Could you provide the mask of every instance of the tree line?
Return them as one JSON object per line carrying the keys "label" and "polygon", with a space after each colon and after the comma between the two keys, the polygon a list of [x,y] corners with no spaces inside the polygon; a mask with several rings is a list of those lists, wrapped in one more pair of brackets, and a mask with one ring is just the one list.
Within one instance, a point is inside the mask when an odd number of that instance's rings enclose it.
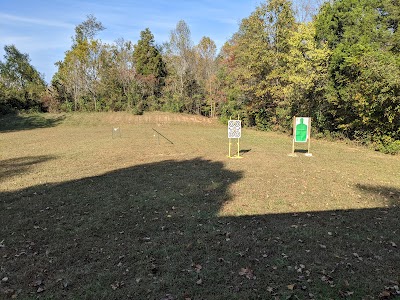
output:
{"label": "tree line", "polygon": [[312,116],[315,134],[329,137],[355,139],[384,152],[400,152],[400,37],[399,29],[400,7],[396,0],[334,0],[323,3],[311,20],[296,20],[292,2],[288,0],[267,0],[241,21],[238,30],[223,46],[217,54],[217,46],[211,38],[203,37],[197,45],[193,44],[189,27],[184,21],[179,21],[166,43],[157,45],[149,28],[143,30],[137,43],[120,39],[109,45],[96,38],[105,27],[92,15],[76,27],[71,47],[65,54],[64,59],[56,63],[58,69],[50,84],[46,85],[41,75],[29,62],[29,55],[20,53],[13,44],[5,47],[5,61],[0,63],[0,109],[2,113],[14,110],[38,109],[48,111],[127,111],[137,114],[152,110],[183,112],[228,119],[239,114],[246,125],[266,130],[290,130],[293,115]]}

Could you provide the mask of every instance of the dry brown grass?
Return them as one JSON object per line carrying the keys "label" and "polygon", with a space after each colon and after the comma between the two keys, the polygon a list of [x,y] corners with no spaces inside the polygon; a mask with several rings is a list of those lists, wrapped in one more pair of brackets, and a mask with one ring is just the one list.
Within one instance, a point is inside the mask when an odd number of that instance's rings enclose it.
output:
{"label": "dry brown grass", "polygon": [[[400,274],[399,252],[400,156],[390,156],[340,143],[312,141],[312,158],[299,153],[297,157],[290,157],[291,139],[286,135],[243,129],[241,143],[242,159],[228,159],[227,128],[216,121],[196,116],[156,113],[135,116],[123,113],[25,116],[18,119],[3,118],[0,136],[0,296],[24,298],[117,299],[160,299],[169,294],[175,299],[284,299],[335,298],[373,299],[382,296],[394,297]],[[113,138],[112,129],[119,127],[122,136]]]}

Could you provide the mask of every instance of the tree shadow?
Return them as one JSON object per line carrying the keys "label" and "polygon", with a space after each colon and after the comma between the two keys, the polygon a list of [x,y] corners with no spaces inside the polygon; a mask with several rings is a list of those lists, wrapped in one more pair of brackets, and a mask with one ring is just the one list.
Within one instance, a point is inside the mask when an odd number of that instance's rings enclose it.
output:
{"label": "tree shadow", "polygon": [[22,157],[9,159],[0,161],[0,182],[6,179],[16,176],[21,175],[27,172],[35,165],[51,160],[57,158],[54,156],[29,156],[27,157]]}
{"label": "tree shadow", "polygon": [[26,114],[28,115],[20,114],[8,114],[6,115],[0,116],[0,132],[8,132],[24,130],[28,130],[40,128],[45,128],[54,127],[62,123],[65,119],[65,115],[60,115],[54,116],[56,115],[36,114]]}
{"label": "tree shadow", "polygon": [[396,280],[400,266],[398,227],[399,208],[316,212],[289,214],[270,214],[254,216],[219,216],[220,208],[233,198],[229,187],[242,178],[244,174],[226,169],[223,164],[198,158],[184,161],[167,161],[140,165],[78,180],[53,184],[40,185],[13,192],[0,192],[0,278],[8,278],[0,284],[0,296],[24,298],[69,299],[287,299],[309,299],[311,294],[318,298],[337,298],[351,294],[358,299],[374,299],[385,288],[386,280]]}
{"label": "tree shadow", "polygon": [[391,187],[380,185],[356,184],[356,187],[362,191],[367,193],[374,194],[380,197],[391,206],[400,206],[400,189],[393,187]]}

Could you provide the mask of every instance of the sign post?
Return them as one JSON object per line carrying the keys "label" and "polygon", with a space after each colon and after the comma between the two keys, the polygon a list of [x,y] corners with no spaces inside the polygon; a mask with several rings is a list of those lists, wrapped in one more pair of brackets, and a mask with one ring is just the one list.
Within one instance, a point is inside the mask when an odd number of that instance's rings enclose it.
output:
{"label": "sign post", "polygon": [[296,117],[296,115],[293,119],[293,136],[292,151],[291,155],[295,157],[295,143],[308,143],[307,153],[304,155],[309,156],[313,156],[310,152],[310,148],[311,124],[311,118],[309,117]]}
{"label": "sign post", "polygon": [[119,127],[113,127],[112,130],[112,138],[114,139],[116,137],[121,137],[121,131]]}
{"label": "sign post", "polygon": [[[240,147],[241,127],[241,119],[240,121],[238,116],[238,120],[229,120],[228,123],[228,128],[229,148],[228,157],[231,158],[242,158],[240,155]],[[231,153],[231,146],[232,142],[230,141],[234,138],[237,139],[237,154],[232,156]]]}

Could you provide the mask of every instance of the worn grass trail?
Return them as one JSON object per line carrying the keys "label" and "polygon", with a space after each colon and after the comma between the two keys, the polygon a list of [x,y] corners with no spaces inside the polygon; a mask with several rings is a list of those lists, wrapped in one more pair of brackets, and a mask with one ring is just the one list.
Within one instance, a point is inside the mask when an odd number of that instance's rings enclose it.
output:
{"label": "worn grass trail", "polygon": [[[243,129],[241,143],[242,159],[229,159],[226,127],[210,120],[192,116],[154,113],[137,116],[119,114],[82,114],[58,116],[35,116],[0,119],[0,298],[35,299],[214,299],[330,299],[370,299],[395,297],[399,292],[400,262],[399,246],[400,156],[389,156],[340,143],[312,141],[312,157],[290,157],[291,141],[289,136]],[[112,136],[112,129],[118,127],[122,136]]]}

